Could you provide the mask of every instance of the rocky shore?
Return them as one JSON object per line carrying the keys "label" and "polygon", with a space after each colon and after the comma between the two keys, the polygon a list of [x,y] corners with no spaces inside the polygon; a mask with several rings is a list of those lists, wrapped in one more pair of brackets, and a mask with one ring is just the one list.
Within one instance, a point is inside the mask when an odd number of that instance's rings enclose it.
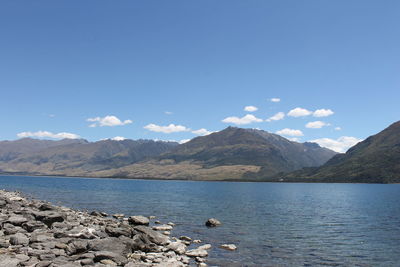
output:
{"label": "rocky shore", "polygon": [[160,266],[158,267],[207,266],[206,259],[211,245],[207,244],[201,245],[201,240],[193,240],[188,236],[170,237],[170,231],[174,228],[174,223],[150,225],[150,218],[142,216],[131,216],[127,218],[122,214],[116,214],[112,216],[96,211],[89,213],[52,205],[46,202],[25,198],[19,193],[0,190],[0,267],[32,266],[41,267],[119,266],[131,267]]}

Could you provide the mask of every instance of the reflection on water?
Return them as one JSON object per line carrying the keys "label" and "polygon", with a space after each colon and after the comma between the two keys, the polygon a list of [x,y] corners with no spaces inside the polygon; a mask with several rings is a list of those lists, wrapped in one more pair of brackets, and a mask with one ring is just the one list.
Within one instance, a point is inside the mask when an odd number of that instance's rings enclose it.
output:
{"label": "reflection on water", "polygon": [[[37,198],[80,209],[104,211],[110,213],[123,213],[127,215],[141,214],[146,216],[155,215],[163,222],[171,221],[177,224],[172,235],[188,235],[214,245],[209,257],[209,265],[227,266],[397,266],[400,261],[400,185],[340,184],[250,183],[224,182],[149,181],[139,180],[22,177],[0,176],[0,187],[9,190],[18,190]],[[207,229],[203,223],[210,217],[215,217],[224,223],[221,227]],[[217,248],[221,243],[235,243],[239,249],[233,253]]]}

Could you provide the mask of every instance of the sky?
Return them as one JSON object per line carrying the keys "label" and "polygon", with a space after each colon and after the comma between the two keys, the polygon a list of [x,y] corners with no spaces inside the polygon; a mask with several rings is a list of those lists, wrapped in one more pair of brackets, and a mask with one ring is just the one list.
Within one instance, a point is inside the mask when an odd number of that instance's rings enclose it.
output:
{"label": "sky", "polygon": [[142,1],[0,1],[0,140],[13,140],[24,137],[52,139],[69,138],[82,138],[92,141],[110,138],[173,140],[181,142],[232,126],[261,129],[300,142],[313,141],[342,153],[359,141],[382,130],[400,118],[400,1],[336,0],[284,0],[266,1],[262,0]]}

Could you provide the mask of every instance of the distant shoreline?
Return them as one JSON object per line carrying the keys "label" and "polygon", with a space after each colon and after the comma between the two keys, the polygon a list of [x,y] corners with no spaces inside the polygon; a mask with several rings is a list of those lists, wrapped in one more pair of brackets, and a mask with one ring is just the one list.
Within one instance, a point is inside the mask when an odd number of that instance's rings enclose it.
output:
{"label": "distant shoreline", "polygon": [[0,177],[9,176],[16,176],[21,177],[25,176],[30,177],[56,178],[70,178],[93,179],[105,179],[128,180],[132,180],[155,181],[177,181],[200,182],[228,182],[251,183],[302,183],[307,184],[311,183],[330,184],[400,184],[400,183],[390,183],[356,182],[336,182],[338,181],[332,182],[326,181],[310,180],[306,181],[302,180],[303,181],[297,180],[291,180],[277,181],[273,180],[267,181],[269,180],[249,179],[235,179],[213,180],[202,180],[194,179],[176,178],[172,179],[152,178],[139,178],[117,177],[105,177],[83,176],[75,176],[53,175],[47,175],[39,174],[41,175],[28,174],[4,173],[0,173]]}

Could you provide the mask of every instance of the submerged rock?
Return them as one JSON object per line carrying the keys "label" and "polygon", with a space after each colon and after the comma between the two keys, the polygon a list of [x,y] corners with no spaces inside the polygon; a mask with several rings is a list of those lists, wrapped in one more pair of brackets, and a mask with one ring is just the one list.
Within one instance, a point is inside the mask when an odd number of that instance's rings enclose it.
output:
{"label": "submerged rock", "polygon": [[233,251],[237,249],[237,247],[233,244],[224,244],[219,247],[226,250]]}
{"label": "submerged rock", "polygon": [[221,225],[221,222],[218,220],[214,218],[211,218],[207,220],[205,224],[208,227],[215,227]]}

